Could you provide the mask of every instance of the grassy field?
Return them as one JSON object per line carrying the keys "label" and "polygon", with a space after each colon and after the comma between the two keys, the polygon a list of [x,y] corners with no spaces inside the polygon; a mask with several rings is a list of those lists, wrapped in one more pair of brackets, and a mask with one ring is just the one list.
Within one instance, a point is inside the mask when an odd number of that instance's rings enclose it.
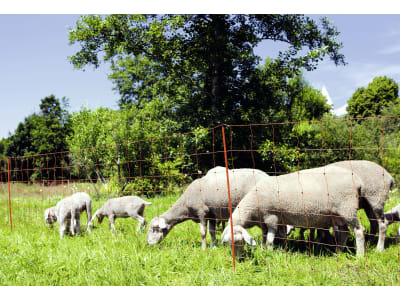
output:
{"label": "grassy field", "polygon": [[[131,219],[116,219],[117,234],[109,232],[107,220],[100,225],[95,221],[95,227],[91,233],[83,232],[81,236],[59,239],[58,226],[50,228],[44,224],[43,211],[70,192],[66,187],[38,187],[18,185],[12,187],[13,230],[10,231],[8,211],[8,194],[7,189],[0,194],[0,285],[55,285],[59,286],[72,285],[144,285],[400,285],[399,246],[394,242],[395,224],[389,227],[385,251],[379,254],[374,251],[375,246],[368,245],[366,257],[358,260],[351,251],[341,252],[337,255],[334,250],[326,249],[321,253],[316,251],[310,253],[307,246],[295,240],[288,243],[288,247],[279,247],[272,251],[263,249],[259,246],[247,249],[245,262],[236,262],[236,273],[232,267],[231,249],[227,247],[219,246],[215,249],[201,250],[199,225],[189,220],[176,226],[162,243],[154,247],[147,247],[145,233],[136,234],[137,222]],[[149,223],[151,218],[164,212],[177,200],[178,194],[148,199],[153,205],[145,209],[145,217]],[[249,230],[260,246],[261,232],[257,227]],[[399,194],[394,193],[387,204],[393,206],[400,202]],[[102,205],[107,197],[92,200],[94,211]],[[364,214],[360,213],[364,226],[368,227]],[[83,228],[86,224],[86,213],[82,217]]]}

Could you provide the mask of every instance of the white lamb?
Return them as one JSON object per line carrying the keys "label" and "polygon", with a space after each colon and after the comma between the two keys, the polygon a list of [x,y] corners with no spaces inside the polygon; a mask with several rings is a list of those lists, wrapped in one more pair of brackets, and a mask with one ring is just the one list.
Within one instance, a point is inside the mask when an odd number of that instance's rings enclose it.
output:
{"label": "white lamb", "polygon": [[135,196],[123,196],[125,197],[115,198],[109,199],[101,208],[97,210],[93,216],[91,221],[93,222],[96,217],[98,218],[98,222],[102,223],[103,218],[106,217],[109,219],[109,225],[112,232],[116,232],[115,231],[114,223],[116,218],[126,218],[130,217],[137,220],[140,223],[137,229],[137,233],[141,228],[143,232],[146,226],[146,222],[143,216],[145,207],[153,204],[145,201],[139,197]]}
{"label": "white lamb", "polygon": [[68,227],[70,227],[70,231],[72,235],[75,235],[75,232],[79,234],[81,229],[80,226],[80,214],[85,210],[87,214],[88,225],[87,223],[87,229],[89,232],[92,226],[91,218],[92,214],[91,203],[91,199],[88,194],[83,192],[79,192],[72,195],[59,201],[56,206],[45,210],[45,219],[47,223],[51,225],[56,221],[59,223],[60,233],[60,238],[63,238]]}

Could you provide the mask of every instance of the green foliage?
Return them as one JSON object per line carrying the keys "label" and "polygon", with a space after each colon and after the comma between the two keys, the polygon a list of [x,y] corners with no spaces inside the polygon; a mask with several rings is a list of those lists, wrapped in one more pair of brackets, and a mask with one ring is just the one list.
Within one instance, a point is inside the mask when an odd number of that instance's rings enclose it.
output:
{"label": "green foliage", "polygon": [[351,117],[355,118],[359,117],[363,118],[367,117],[380,115],[383,110],[391,105],[400,103],[399,94],[399,86],[394,80],[385,76],[374,78],[372,82],[368,84],[367,88],[362,87],[356,90],[348,102],[347,110]]}
{"label": "green foliage", "polygon": [[[137,191],[153,193],[168,190],[173,185],[177,185],[183,181],[179,169],[182,164],[182,160],[179,155],[179,142],[177,138],[163,138],[179,130],[179,125],[168,117],[171,108],[164,102],[155,100],[149,103],[144,103],[141,109],[131,105],[122,110],[114,110],[102,108],[92,111],[84,108],[79,112],[74,113],[71,119],[73,133],[68,140],[68,146],[71,151],[71,158],[74,166],[73,175],[78,177],[84,175],[91,181],[100,181],[106,184],[109,178],[108,188],[111,191],[118,191],[121,195]],[[137,179],[142,176],[143,182]]]}
{"label": "green foliage", "polygon": [[67,99],[63,98],[61,103],[53,94],[41,100],[40,109],[40,113],[35,113],[25,118],[24,122],[20,122],[15,132],[9,138],[9,144],[6,151],[6,156],[20,156],[32,154],[39,154],[60,152],[66,150],[66,137],[70,134],[69,118],[69,114],[66,109],[68,105]]}
{"label": "green foliage", "polygon": [[[279,90],[286,87],[286,79],[300,73],[302,68],[309,70],[315,69],[317,65],[324,57],[328,57],[336,64],[344,64],[344,56],[338,52],[343,45],[337,41],[338,30],[324,17],[318,24],[308,17],[300,15],[111,15],[107,16],[83,16],[70,31],[69,39],[71,44],[79,43],[81,49],[69,59],[76,68],[83,68],[89,65],[97,67],[104,61],[112,62],[110,78],[121,96],[120,107],[132,102],[139,107],[145,102],[151,102],[155,96],[174,105],[174,119],[181,123],[185,131],[201,127],[211,127],[221,123],[240,124],[247,121],[257,122],[263,114],[268,118],[276,102],[271,96]],[[288,49],[281,52],[277,58],[270,60],[268,73],[257,69],[260,58],[254,54],[254,48],[263,40],[279,41],[288,44]],[[269,76],[273,77],[273,85],[263,85],[260,78]]]}
{"label": "green foliage", "polygon": [[[67,150],[66,140],[71,131],[69,120],[70,115],[67,110],[68,105],[68,101],[65,97],[61,101],[53,95],[50,95],[41,100],[40,109],[40,113],[35,113],[26,117],[24,121],[19,123],[17,128],[13,134],[8,137],[5,155],[9,157],[34,155],[39,154],[48,154],[45,156],[40,156],[36,159],[31,161],[31,166],[27,168],[28,160],[25,165],[25,169],[27,169],[27,177],[31,180],[36,180],[40,176],[44,180],[55,180],[63,176],[61,169],[57,169],[57,172],[39,174],[38,171],[33,172],[32,168],[36,167],[37,169],[55,167],[57,159],[63,159],[59,153]],[[22,169],[24,161],[16,162],[12,161],[11,169]],[[68,163],[67,161],[58,161],[58,167]]]}
{"label": "green foliage", "polygon": [[4,138],[0,140],[0,159],[5,158],[6,158],[6,151],[8,147],[9,141],[9,139],[8,138]]}

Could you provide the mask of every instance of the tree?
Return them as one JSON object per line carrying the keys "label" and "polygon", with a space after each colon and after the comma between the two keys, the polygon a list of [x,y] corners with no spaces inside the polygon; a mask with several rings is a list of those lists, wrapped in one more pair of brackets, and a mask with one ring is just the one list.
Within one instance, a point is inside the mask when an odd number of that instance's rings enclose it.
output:
{"label": "tree", "polygon": [[[54,153],[51,155],[42,156],[31,162],[35,167],[42,168],[45,166],[50,167],[55,166],[56,160],[60,166],[65,158],[56,153],[67,150],[66,138],[70,133],[69,114],[66,108],[68,105],[67,99],[63,98],[61,102],[54,95],[50,95],[41,100],[40,108],[40,112],[27,116],[24,121],[19,123],[17,128],[13,134],[8,138],[8,144],[5,153],[9,157],[33,155],[36,154],[47,154]],[[55,180],[60,175],[60,169],[57,169],[58,174],[44,174],[44,178],[50,177]],[[32,180],[38,176],[38,171],[33,172],[31,167],[28,173]],[[12,168],[18,168],[18,165],[13,165]],[[22,159],[20,163],[24,163]]]}
{"label": "tree", "polygon": [[382,77],[375,77],[372,82],[368,84],[367,88],[362,87],[357,89],[348,102],[347,110],[350,116],[356,118],[362,118],[380,115],[383,110],[391,105],[400,103],[399,94],[399,86],[394,80],[384,76]]}
{"label": "tree", "polygon": [[[98,67],[102,61],[111,62],[111,71],[110,77],[121,97],[119,104],[121,108],[128,104],[135,104],[140,108],[143,102],[151,102],[155,95],[159,96],[162,100],[174,103],[174,114],[185,130],[200,127],[209,127],[221,123],[242,123],[247,120],[256,121],[251,112],[256,116],[269,115],[271,107],[276,104],[272,98],[266,98],[274,92],[265,93],[265,86],[260,86],[260,76],[274,76],[274,87],[281,89],[286,87],[287,78],[296,76],[303,68],[309,70],[315,69],[320,61],[327,56],[337,65],[345,64],[343,55],[338,52],[343,45],[336,39],[339,33],[324,17],[319,25],[309,17],[298,15],[111,15],[106,17],[98,16],[83,16],[70,31],[70,44],[80,43],[81,49],[69,59],[76,68],[83,68],[89,65]],[[263,40],[281,41],[287,45],[287,50],[280,52],[278,57],[269,61],[269,74],[260,74],[261,70],[257,68],[260,60],[253,50]]]}
{"label": "tree", "polygon": [[63,97],[62,102],[53,95],[49,95],[41,100],[40,109],[40,113],[35,113],[25,118],[24,122],[20,122],[14,134],[10,136],[9,140],[10,140],[6,153],[9,156],[20,156],[34,154],[52,153],[66,150],[66,137],[70,132],[69,123],[68,125],[69,114],[66,109],[68,105],[67,100]]}
{"label": "tree", "polygon": [[113,110],[105,108],[99,108],[95,110],[91,110],[84,108],[72,115],[71,120],[72,133],[68,140],[68,147],[71,151],[72,164],[72,175],[81,178],[87,179],[92,182],[102,182],[106,188],[108,192],[127,193],[131,194],[139,192],[144,193],[164,191],[174,185],[182,184],[183,179],[179,172],[183,162],[179,154],[179,138],[170,137],[166,140],[158,138],[179,130],[178,124],[167,117],[169,109],[164,102],[155,100],[143,105],[142,110],[133,105],[121,110]]}

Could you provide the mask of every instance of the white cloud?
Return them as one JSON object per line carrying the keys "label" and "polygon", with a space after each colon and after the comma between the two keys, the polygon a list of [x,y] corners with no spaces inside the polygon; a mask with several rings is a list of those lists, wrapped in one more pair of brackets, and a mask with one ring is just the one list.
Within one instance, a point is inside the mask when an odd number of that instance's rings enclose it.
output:
{"label": "white cloud", "polygon": [[333,102],[325,86],[325,84],[322,88],[321,92],[323,96],[325,96],[327,98],[327,102],[329,105],[333,105]]}
{"label": "white cloud", "polygon": [[341,116],[347,113],[346,109],[347,105],[347,102],[346,104],[342,106],[337,109],[334,109],[333,113],[338,116]]}
{"label": "white cloud", "polygon": [[353,92],[358,88],[367,86],[375,77],[380,76],[387,76],[399,81],[400,77],[400,65],[398,64],[387,65],[377,64],[362,64],[358,63],[351,66],[352,67],[347,68],[346,72],[343,72],[343,75],[348,82],[352,84]]}

